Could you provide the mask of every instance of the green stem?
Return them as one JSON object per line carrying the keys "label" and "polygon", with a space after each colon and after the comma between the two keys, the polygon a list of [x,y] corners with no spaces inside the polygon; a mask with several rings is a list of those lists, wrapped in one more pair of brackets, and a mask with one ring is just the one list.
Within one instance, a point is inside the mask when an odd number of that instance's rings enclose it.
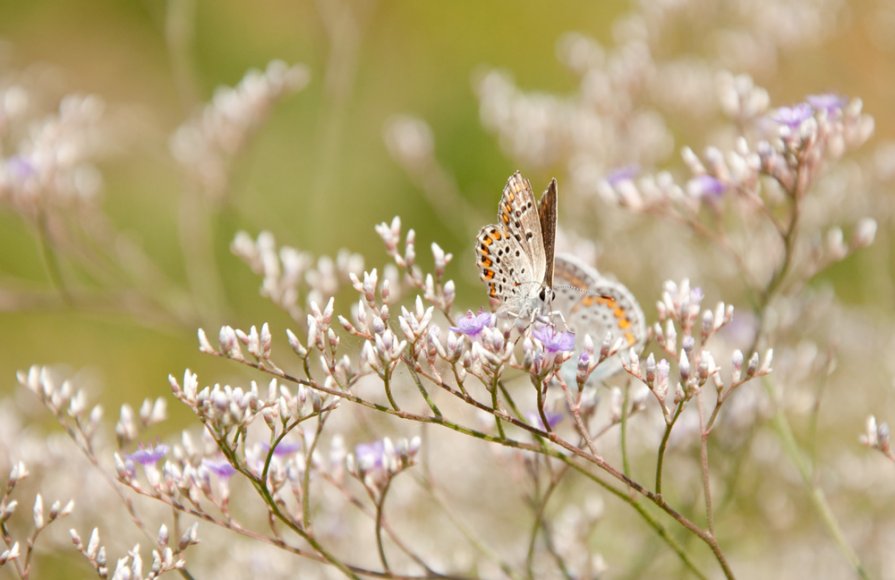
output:
{"label": "green stem", "polygon": [[310,483],[311,469],[310,464],[318,443],[324,426],[329,414],[320,413],[318,420],[313,441],[305,453],[305,468],[303,476],[302,487],[303,492],[302,497],[302,523],[306,528],[310,528]]}
{"label": "green stem", "polygon": [[[656,520],[637,499],[615,488],[587,470],[576,464],[569,457],[561,456],[560,459],[570,467],[589,479],[620,500],[631,506],[665,543],[672,549],[682,562],[698,578],[706,580],[707,576],[699,570],[689,555],[669,533],[667,529]],[[724,573],[729,578],[733,577],[732,573]],[[726,566],[721,567],[726,570]]]}
{"label": "green stem", "polygon": [[72,305],[74,301],[63,276],[58,256],[52,243],[52,238],[49,227],[48,218],[44,209],[40,207],[37,219],[41,252],[43,256],[49,277],[67,305]]}
{"label": "green stem", "polygon": [[380,558],[383,568],[386,573],[391,573],[385,552],[382,534],[384,513],[384,503],[392,480],[389,476],[381,492],[380,497],[376,503],[376,520],[375,528],[377,547]]}
{"label": "green stem", "polygon": [[655,486],[656,494],[661,496],[662,492],[662,483],[664,458],[670,434],[683,409],[683,402],[680,402],[676,408],[671,420],[667,423],[658,451],[656,471],[656,481]]}
{"label": "green stem", "polygon": [[[537,445],[484,433],[453,422],[441,417],[425,416],[391,408],[365,399],[350,392],[331,389],[314,381],[294,377],[283,371],[266,368],[259,364],[248,360],[240,360],[241,363],[291,382],[304,385],[324,393],[347,400],[356,404],[407,420],[444,426],[457,432],[485,441],[497,443],[511,448],[522,449],[557,458],[565,462],[573,460],[562,451],[575,455],[590,463],[650,501],[686,529],[701,539],[710,549],[721,567],[725,577],[732,579],[734,575],[720,546],[714,537],[667,504],[662,496],[652,492],[614,467],[602,457],[588,452],[559,437],[554,433],[544,431],[478,401],[427,375],[426,378],[471,406],[490,413],[514,426],[531,433],[539,438],[548,439],[563,450],[548,448],[544,443]],[[577,471],[585,473],[591,478],[595,477],[585,469],[572,463]],[[627,495],[616,489],[617,494]]]}
{"label": "green stem", "polygon": [[545,411],[546,397],[546,386],[543,380],[539,380],[535,386],[537,391],[537,409],[542,425],[543,430],[549,433],[552,431]]}
{"label": "green stem", "polygon": [[629,414],[630,382],[624,388],[620,426],[620,447],[623,469],[623,473],[630,478],[631,472],[629,458],[627,451],[627,421]]}
{"label": "green stem", "polygon": [[[775,430],[786,454],[797,468],[801,477],[803,484],[809,492],[809,497],[824,526],[832,537],[840,551],[854,569],[856,574],[861,578],[868,579],[868,575],[856,553],[848,542],[828,502],[822,489],[814,483],[810,467],[797,443],[791,428],[782,409],[779,405],[772,420]],[[775,396],[774,390],[770,381],[766,379],[762,382],[769,397],[773,400]]]}
{"label": "green stem", "polygon": [[405,358],[405,365],[408,369],[413,380],[426,403],[435,416],[442,416],[442,413],[438,407],[434,402],[420,380],[418,373],[413,368],[411,361]]}
{"label": "green stem", "polygon": [[706,428],[705,420],[700,391],[696,396],[696,404],[699,418],[700,428],[700,464],[704,494],[704,499],[707,525],[709,533],[715,535],[714,520],[714,515],[711,488],[709,464],[708,459],[708,442],[709,432]]}
{"label": "green stem", "polygon": [[556,474],[551,480],[538,503],[529,537],[526,559],[526,569],[530,578],[534,578],[533,571],[534,554],[538,531],[541,527],[544,520],[544,515],[546,511],[546,507],[553,493],[557,488],[563,477],[569,470],[569,465],[564,465],[561,471]]}
{"label": "green stem", "polygon": [[[354,572],[351,568],[328,551],[308,532],[283,513],[266,484],[266,479],[261,479],[239,461],[239,458],[233,448],[228,445],[225,440],[213,434],[221,451],[232,465],[251,482],[275,518],[280,521],[304,540],[329,563],[337,568],[348,577],[360,580],[360,576]],[[268,463],[273,451],[273,447],[268,457]],[[264,471],[265,476],[268,467],[266,463]]]}
{"label": "green stem", "polygon": [[393,396],[391,389],[391,376],[389,370],[385,368],[381,377],[383,381],[384,389],[388,400],[393,410],[398,411],[399,408]]}
{"label": "green stem", "polygon": [[[496,373],[490,389],[491,395],[491,402],[494,412],[498,411],[499,400],[498,399],[498,381]],[[494,415],[497,430],[500,437],[505,438],[506,436],[501,421],[496,412]]]}

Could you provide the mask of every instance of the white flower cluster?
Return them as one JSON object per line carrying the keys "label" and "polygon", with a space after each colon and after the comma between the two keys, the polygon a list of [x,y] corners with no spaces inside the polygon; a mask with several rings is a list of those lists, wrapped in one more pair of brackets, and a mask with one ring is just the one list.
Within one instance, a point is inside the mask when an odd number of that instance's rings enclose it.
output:
{"label": "white flower cluster", "polygon": [[12,467],[0,498],[0,526],[4,542],[7,548],[0,553],[0,566],[11,565],[19,577],[28,577],[31,570],[31,563],[37,538],[49,526],[62,517],[70,515],[74,509],[74,501],[70,500],[64,505],[59,501],[54,501],[47,510],[41,493],[37,493],[32,508],[32,525],[29,535],[21,539],[14,537],[10,529],[10,522],[17,510],[19,503],[13,496],[19,483],[31,476],[28,467],[22,462],[17,462]]}
{"label": "white flower cluster", "polygon": [[733,307],[720,301],[714,309],[701,309],[703,294],[699,288],[691,288],[688,279],[679,284],[670,281],[666,282],[662,298],[657,304],[658,320],[651,330],[652,338],[670,358],[677,358],[678,381],[671,380],[672,363],[665,358],[657,360],[651,352],[643,361],[635,355],[630,356],[623,362],[625,370],[647,386],[658,402],[666,422],[674,421],[687,402],[700,393],[707,384],[713,386],[716,394],[716,406],[720,407],[733,391],[754,378],[765,376],[772,371],[773,350],[768,350],[762,359],[756,352],[752,354],[744,370],[744,354],[738,349],[732,353],[730,370],[726,380],[707,345],[714,335],[733,320]]}
{"label": "white flower cluster", "polygon": [[309,73],[303,65],[288,65],[280,61],[272,61],[263,71],[253,70],[248,72],[235,88],[218,88],[212,100],[196,117],[180,126],[171,137],[171,151],[184,173],[198,190],[212,199],[218,199],[226,193],[233,161],[255,129],[263,123],[275,103],[286,96],[304,88],[309,81]]}
{"label": "white flower cluster", "polygon": [[[95,162],[106,149],[103,143],[106,132],[104,121],[105,104],[101,98],[94,95],[68,95],[62,99],[56,112],[29,122],[20,110],[28,107],[31,96],[23,87],[15,86],[0,90],[0,153],[4,148],[1,142],[11,134],[22,134],[18,141],[9,145],[11,152],[8,156],[0,155],[0,199],[29,215],[35,214],[39,205],[67,207],[93,203],[102,186],[102,179]],[[14,132],[17,124],[26,125]]]}
{"label": "white flower cluster", "polygon": [[344,250],[338,252],[335,258],[322,256],[315,261],[310,254],[288,246],[277,247],[274,237],[268,232],[261,232],[254,241],[246,232],[238,232],[231,245],[232,252],[246,262],[254,273],[262,277],[261,294],[286,311],[296,320],[303,320],[306,306],[312,302],[323,303],[336,294],[352,275],[360,274],[363,270],[364,261],[362,255]]}
{"label": "white flower cluster", "polygon": [[133,546],[126,555],[117,560],[110,576],[110,572],[106,547],[102,545],[98,529],[93,528],[86,546],[76,530],[70,530],[70,536],[75,547],[92,565],[99,577],[115,580],[152,580],[172,571],[182,570],[187,562],[180,556],[185,549],[198,542],[197,527],[195,523],[187,529],[173,548],[169,544],[169,534],[167,526],[163,524],[159,529],[156,540],[158,548],[151,550],[151,563],[149,569],[145,571],[139,543]]}

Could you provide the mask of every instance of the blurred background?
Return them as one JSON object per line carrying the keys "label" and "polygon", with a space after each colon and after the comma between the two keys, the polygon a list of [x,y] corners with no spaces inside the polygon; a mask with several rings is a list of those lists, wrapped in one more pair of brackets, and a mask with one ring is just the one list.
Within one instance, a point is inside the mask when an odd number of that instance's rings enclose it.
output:
{"label": "blurred background", "polygon": [[[558,62],[556,46],[565,33],[579,32],[611,46],[614,23],[635,6],[619,2],[586,5],[559,1],[546,8],[535,2],[452,3],[450,7],[431,4],[273,1],[254,11],[237,1],[206,2],[191,0],[129,2],[82,0],[65,3],[36,0],[0,4],[3,73],[38,77],[49,98],[66,93],[94,93],[102,96],[128,127],[120,149],[102,162],[104,211],[176,280],[186,280],[179,254],[176,213],[183,182],[168,150],[170,134],[205,102],[218,85],[234,85],[249,68],[263,68],[272,58],[307,65],[312,76],[308,88],[282,101],[236,163],[231,193],[213,233],[230,312],[213,322],[248,323],[274,316],[257,296],[255,277],[227,250],[236,230],[271,230],[280,242],[319,254],[345,247],[376,259],[382,256],[372,225],[398,214],[418,232],[423,245],[435,240],[457,256],[450,273],[461,285],[460,302],[480,305],[469,229],[442,215],[388,153],[382,133],[394,115],[413,114],[430,123],[437,154],[482,224],[491,221],[502,184],[513,170],[523,170],[538,191],[554,173],[563,187],[563,167],[525,167],[503,153],[498,140],[482,126],[473,82],[487,68],[505,69],[523,90],[564,94],[577,88],[578,78]],[[861,97],[877,124],[876,141],[893,136],[895,83],[891,73],[895,17],[888,2],[806,2],[767,15],[773,26],[792,29],[793,41],[747,71],[769,90],[773,104],[791,104],[808,94],[832,91]],[[8,377],[31,361],[61,362],[98,371],[110,386],[107,397],[137,396],[166,390],[164,375],[194,359],[192,335],[181,328],[151,329],[126,318],[61,307],[0,312],[8,340],[0,352],[0,376]],[[51,289],[37,243],[14,213],[0,211],[0,270],[8,280]],[[669,55],[709,59],[717,36],[733,21],[730,8],[703,1],[704,9],[686,13],[662,42]],[[700,126],[670,119],[677,140],[666,161],[678,164],[676,151],[685,143],[697,148],[707,143]],[[844,270],[842,293],[860,301],[862,278]],[[563,217],[575,209],[562,206]]]}
{"label": "blurred background", "polygon": [[[475,224],[492,223],[501,187],[514,170],[524,171],[538,193],[553,175],[560,185],[560,225],[589,240],[597,263],[623,280],[641,299],[649,315],[662,279],[684,275],[700,258],[662,259],[637,256],[638,232],[652,225],[641,220],[630,229],[604,225],[619,210],[594,204],[580,211],[581,160],[565,154],[533,160],[489,121],[482,82],[497,69],[533,101],[572,98],[584,89],[569,55],[569,32],[589,37],[607,50],[661,27],[662,37],[649,38],[653,61],[675,65],[650,68],[650,107],[661,112],[667,134],[645,159],[625,159],[636,140],[588,167],[599,177],[630,162],[648,169],[679,169],[682,145],[700,150],[720,135],[717,109],[705,112],[700,103],[717,100],[710,81],[722,69],[748,74],[769,92],[772,106],[792,105],[810,94],[833,92],[861,99],[876,123],[875,137],[848,162],[859,173],[873,167],[873,179],[841,182],[864,184],[859,210],[879,220],[877,245],[826,272],[819,281],[890,339],[893,308],[892,188],[895,158],[895,5],[891,1],[691,2],[479,2],[270,1],[253,5],[235,0],[73,0],[0,2],[0,85],[23,83],[38,88],[50,112],[64,93],[100,94],[116,136],[98,162],[103,184],[99,203],[109,222],[144,251],[175,286],[188,287],[188,265],[181,248],[181,198],[187,185],[169,149],[171,134],[211,98],[216,87],[237,84],[249,68],[263,69],[273,59],[308,66],[309,86],[280,100],[234,161],[226,196],[214,201],[209,227],[220,285],[215,307],[177,321],[136,316],[96,300],[74,304],[58,296],[35,227],[11,208],[0,205],[0,374],[3,393],[13,394],[15,371],[34,363],[65,365],[89,377],[107,408],[169,393],[167,375],[188,367],[208,376],[240,376],[241,369],[197,354],[194,327],[227,324],[243,328],[269,320],[277,333],[291,321],[258,294],[259,279],[228,249],[236,231],[273,231],[277,241],[317,254],[333,254],[342,247],[363,254],[370,265],[386,261],[374,225],[400,214],[405,227],[415,228],[421,255],[433,240],[456,256],[447,274],[458,282],[458,304],[476,309],[486,303],[471,250]],[[892,353],[882,343],[877,367],[841,384],[861,391],[849,421],[832,420],[835,430],[824,435],[856,448],[864,414],[874,412],[895,420]],[[401,152],[400,130],[411,115],[412,137],[434,146],[433,160],[420,164]],[[714,297],[748,307],[730,279],[707,281]],[[187,412],[172,404],[170,431],[186,424]],[[875,571],[894,573],[881,556],[872,556]],[[891,479],[875,493],[891,497]],[[629,14],[645,15],[636,27]]]}

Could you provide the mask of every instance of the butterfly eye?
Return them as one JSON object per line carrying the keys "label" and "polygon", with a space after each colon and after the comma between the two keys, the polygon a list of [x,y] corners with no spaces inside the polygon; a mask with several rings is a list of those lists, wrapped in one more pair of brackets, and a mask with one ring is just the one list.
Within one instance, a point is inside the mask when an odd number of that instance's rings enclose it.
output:
{"label": "butterfly eye", "polygon": [[555,297],[555,293],[552,288],[542,287],[539,294],[540,301],[547,303],[548,302],[552,302]]}

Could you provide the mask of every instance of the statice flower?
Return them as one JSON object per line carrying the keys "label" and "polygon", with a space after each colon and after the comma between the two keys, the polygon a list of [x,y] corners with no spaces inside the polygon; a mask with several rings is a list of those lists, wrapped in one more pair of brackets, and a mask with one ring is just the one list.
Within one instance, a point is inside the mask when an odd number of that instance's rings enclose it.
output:
{"label": "statice flower", "polygon": [[163,444],[159,444],[154,446],[142,447],[135,452],[127,455],[127,459],[145,466],[148,465],[154,465],[164,457],[169,452],[169,447]]}
{"label": "statice flower", "polygon": [[828,116],[840,113],[844,107],[848,104],[848,99],[840,95],[833,93],[823,93],[825,94],[810,95],[805,99],[811,107],[818,111],[825,111]]}
{"label": "statice flower", "polygon": [[[273,454],[278,457],[282,457],[294,454],[302,448],[301,443],[293,441],[285,441],[285,440],[278,443],[274,449]],[[266,443],[261,445],[266,452],[270,450],[270,445]]]}
{"label": "statice flower", "polygon": [[620,183],[633,180],[640,172],[640,166],[632,164],[620,167],[610,172],[605,178],[608,183],[613,186],[616,186]]}
{"label": "statice flower", "polygon": [[573,332],[567,331],[562,331],[558,332],[554,326],[550,325],[542,325],[535,329],[532,334],[544,347],[546,351],[552,354],[563,352],[570,352],[575,350],[575,336]]}
{"label": "statice flower", "polygon": [[545,413],[548,429],[545,428],[542,418],[537,412],[529,411],[531,412],[526,413],[526,418],[529,423],[545,430],[551,430],[563,420],[564,416],[563,413],[547,411]]}
{"label": "statice flower", "polygon": [[217,476],[223,479],[227,479],[236,473],[236,469],[227,461],[223,459],[210,459],[206,458],[202,460],[202,465]]}
{"label": "statice flower", "polygon": [[479,336],[485,328],[492,325],[494,321],[494,314],[482,311],[475,315],[470,309],[466,315],[457,320],[457,325],[449,327],[451,331],[469,336],[475,338]]}
{"label": "statice flower", "polygon": [[717,178],[710,175],[698,175],[690,180],[687,184],[687,190],[691,195],[695,197],[709,200],[713,200],[718,198],[727,191],[727,185]]}
{"label": "statice flower", "polygon": [[355,457],[358,467],[365,471],[382,468],[386,460],[386,440],[382,439],[367,443],[358,444],[355,448]]}
{"label": "statice flower", "polygon": [[800,103],[793,106],[789,106],[781,107],[773,111],[771,115],[771,119],[778,124],[789,127],[792,131],[798,129],[803,122],[813,116],[813,110],[811,105],[807,103]]}

